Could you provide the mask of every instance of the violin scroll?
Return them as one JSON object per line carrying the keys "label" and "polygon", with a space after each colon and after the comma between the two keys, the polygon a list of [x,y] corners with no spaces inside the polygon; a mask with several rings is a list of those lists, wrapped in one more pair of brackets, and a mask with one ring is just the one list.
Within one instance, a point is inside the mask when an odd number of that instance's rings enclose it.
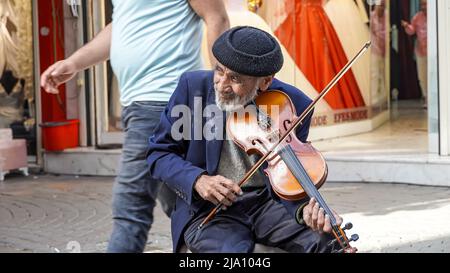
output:
{"label": "violin scroll", "polygon": [[[340,248],[341,249],[333,251],[333,253],[355,253],[358,251],[357,248],[351,247],[350,243],[355,242],[359,240],[359,236],[358,234],[354,234],[349,238],[345,235],[345,230],[350,230],[354,227],[352,223],[347,223],[343,228],[337,227],[338,228],[333,228],[333,235],[334,235],[336,239],[332,240],[329,244],[329,246],[333,246],[336,242],[339,242]],[[338,232],[335,231],[337,230]]]}

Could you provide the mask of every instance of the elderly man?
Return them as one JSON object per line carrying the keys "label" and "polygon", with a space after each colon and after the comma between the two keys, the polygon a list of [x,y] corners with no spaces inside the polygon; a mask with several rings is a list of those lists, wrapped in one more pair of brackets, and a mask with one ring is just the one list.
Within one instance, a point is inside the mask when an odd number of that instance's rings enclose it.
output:
{"label": "elderly man", "polygon": [[[260,92],[274,89],[283,91],[290,97],[300,114],[312,101],[299,90],[274,78],[274,75],[283,67],[283,58],[279,43],[269,34],[253,27],[236,27],[221,35],[213,47],[213,53],[218,61],[214,71],[201,71],[185,73],[180,80],[178,86],[161,118],[161,122],[150,141],[147,160],[153,177],[163,181],[178,194],[175,210],[172,215],[172,233],[175,253],[185,244],[194,253],[240,252],[245,253],[252,252],[256,243],[277,247],[290,252],[330,252],[336,246],[331,243],[331,228],[330,221],[314,200],[303,200],[296,202],[289,202],[281,200],[274,195],[267,178],[259,171],[242,189],[236,184],[256,161],[258,156],[249,156],[231,141],[217,137],[211,140],[209,136],[198,137],[198,123],[202,124],[205,132],[215,130],[206,130],[212,120],[218,132],[226,131],[223,127],[225,115],[211,115],[205,118],[202,113],[211,111],[211,107],[218,107],[219,112],[227,114],[250,104]],[[219,203],[225,205],[226,210],[222,211],[200,230],[198,228],[212,208]],[[297,135],[301,141],[307,141],[311,117],[297,131]],[[178,117],[182,109],[192,109],[188,114],[184,113],[181,119],[185,125],[181,127]],[[336,214],[339,224],[343,220]],[[177,134],[183,129],[182,138]]]}

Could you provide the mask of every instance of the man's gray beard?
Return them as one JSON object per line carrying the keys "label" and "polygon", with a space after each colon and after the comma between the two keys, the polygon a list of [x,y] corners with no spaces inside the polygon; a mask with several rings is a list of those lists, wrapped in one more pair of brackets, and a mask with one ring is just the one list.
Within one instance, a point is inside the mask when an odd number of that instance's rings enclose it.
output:
{"label": "man's gray beard", "polygon": [[258,92],[258,88],[255,88],[253,92],[249,93],[248,95],[243,98],[239,97],[240,96],[235,95],[235,98],[230,102],[223,102],[220,98],[220,94],[215,85],[214,87],[215,93],[215,97],[216,105],[223,111],[229,112],[233,112],[245,107],[247,104],[256,98]]}

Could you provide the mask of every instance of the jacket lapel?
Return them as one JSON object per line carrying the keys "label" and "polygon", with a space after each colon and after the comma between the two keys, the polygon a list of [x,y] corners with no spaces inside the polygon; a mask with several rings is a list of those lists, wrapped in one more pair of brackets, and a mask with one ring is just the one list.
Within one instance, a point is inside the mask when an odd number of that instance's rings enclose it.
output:
{"label": "jacket lapel", "polygon": [[[219,139],[209,140],[211,141],[206,140],[206,161],[207,171],[209,175],[215,175],[217,171],[220,159],[220,157],[223,141],[223,135],[222,138],[218,140]],[[207,105],[215,105],[215,95],[214,88],[212,87],[208,90],[207,99]],[[226,113],[223,113],[221,123],[222,121],[223,131],[225,135]]]}

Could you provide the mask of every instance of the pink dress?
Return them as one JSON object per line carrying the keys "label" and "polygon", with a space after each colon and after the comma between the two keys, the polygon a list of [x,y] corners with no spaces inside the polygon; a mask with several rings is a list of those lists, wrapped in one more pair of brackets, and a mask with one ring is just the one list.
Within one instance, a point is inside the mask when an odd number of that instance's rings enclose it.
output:
{"label": "pink dress", "polygon": [[427,17],[424,12],[420,11],[413,18],[411,24],[409,24],[406,28],[406,30],[407,34],[412,35],[416,34],[417,36],[416,54],[421,57],[426,57],[427,55]]}

